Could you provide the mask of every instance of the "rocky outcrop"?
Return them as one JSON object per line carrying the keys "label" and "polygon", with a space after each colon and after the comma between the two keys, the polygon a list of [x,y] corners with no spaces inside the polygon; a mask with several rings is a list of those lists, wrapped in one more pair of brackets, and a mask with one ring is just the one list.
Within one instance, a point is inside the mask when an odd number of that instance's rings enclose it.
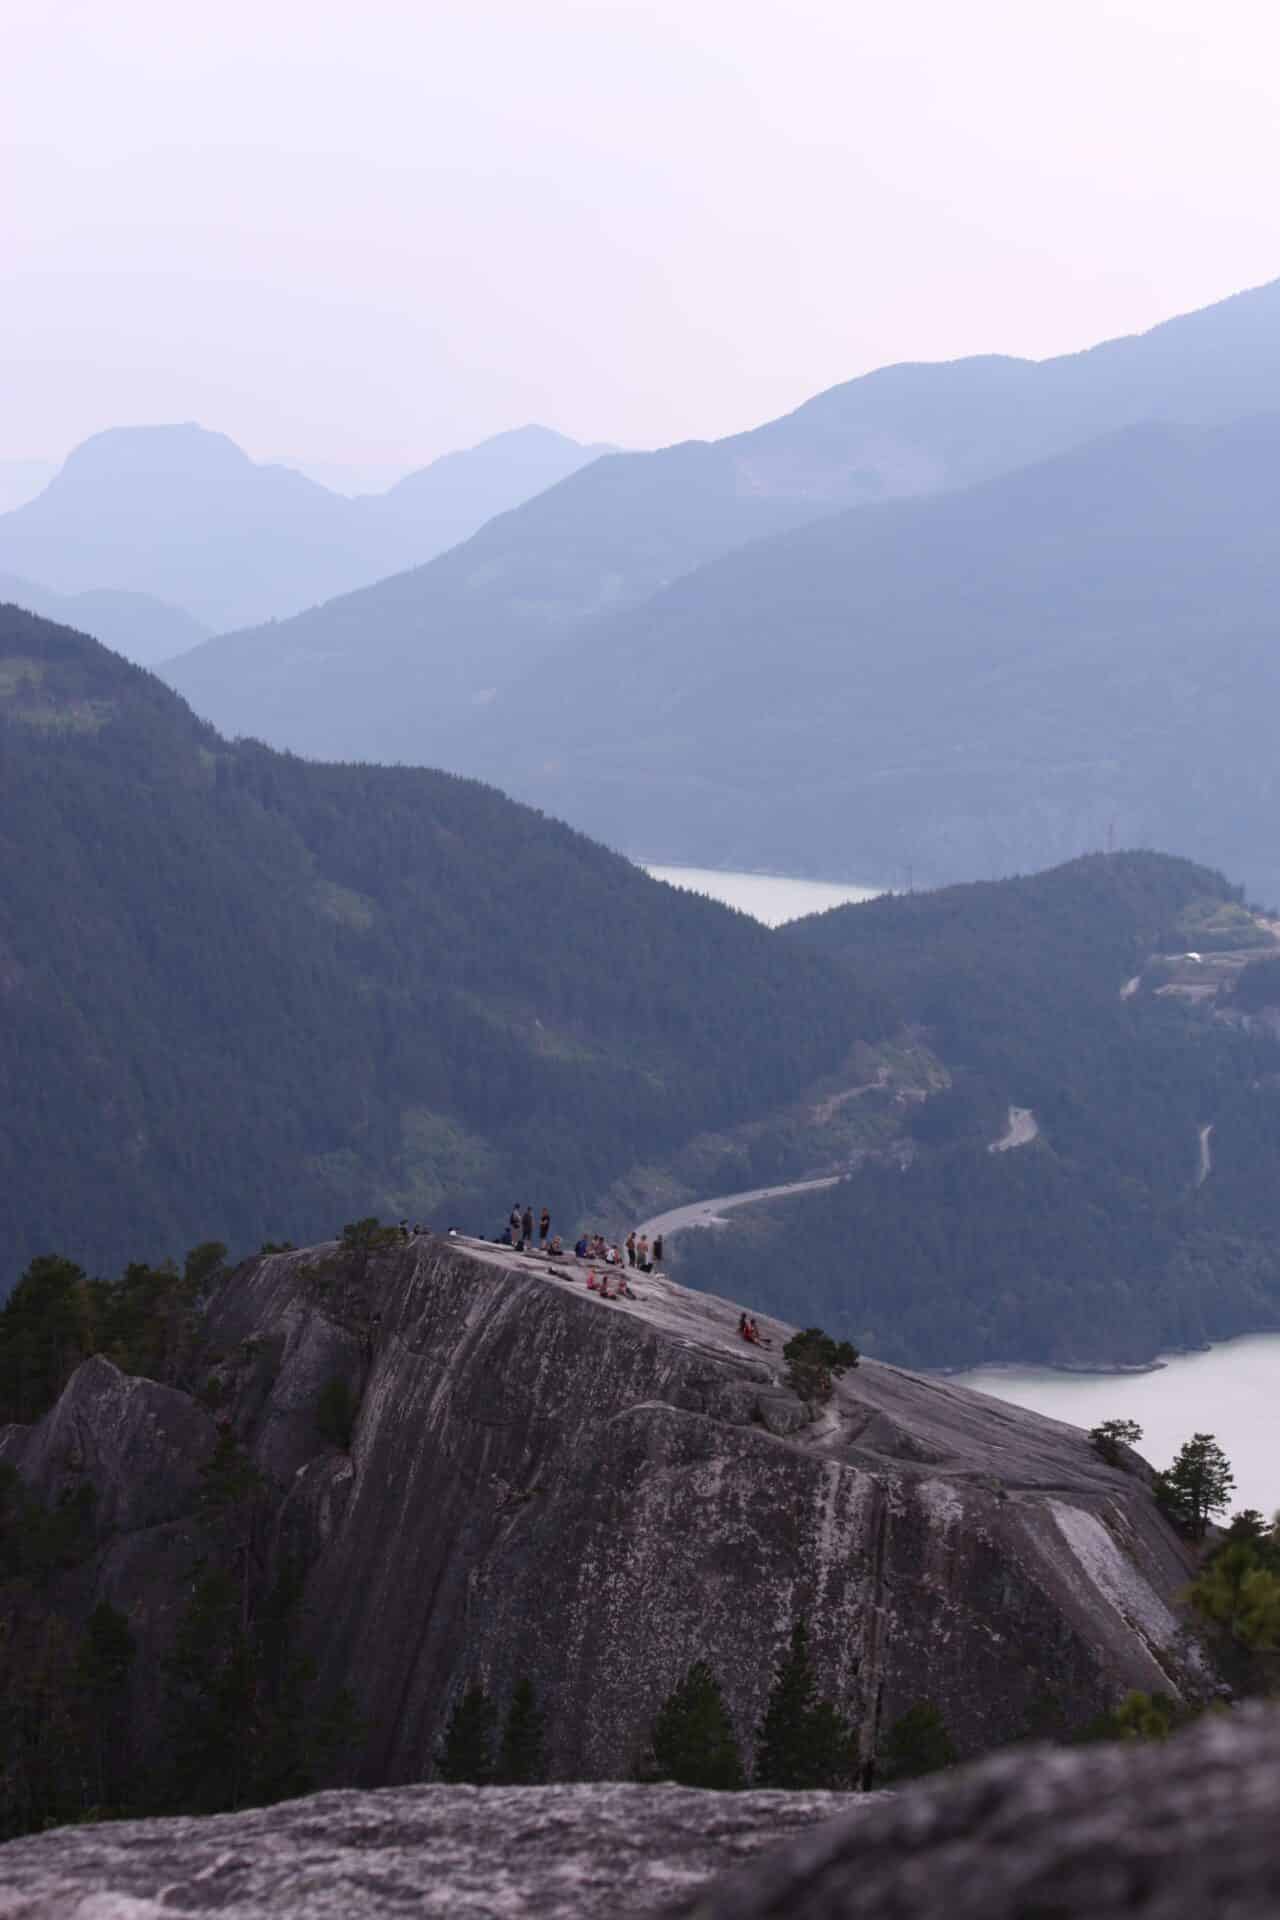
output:
{"label": "rocky outcrop", "polygon": [[421,1788],[322,1794],[265,1810],[218,1817],[129,1822],[69,1830],[0,1847],[0,1920],[160,1920],[160,1915],[216,1913],[224,1920],[338,1920],[410,1913],[424,1920],[609,1920],[661,1910],[721,1872],[831,1815],[847,1798],[832,1794],[705,1794],[675,1787],[604,1786],[519,1789]]}
{"label": "rocky outcrop", "polygon": [[1063,1920],[1271,1920],[1280,1908],[1280,1717],[1243,1712],[1210,1720],[1166,1745],[1022,1750],[895,1796],[702,1794],[671,1787],[585,1786],[503,1790],[433,1787],[325,1794],[260,1811],[211,1818],[102,1824],[48,1834],[0,1847],[0,1920],[157,1920],[176,1911],[240,1920],[332,1920],[358,1912],[366,1920],[412,1914],[459,1920],[659,1920],[1025,1920],[1032,1914]]}
{"label": "rocky outcrop", "polygon": [[[553,1778],[619,1778],[631,1770],[659,1704],[695,1657],[716,1667],[744,1746],[762,1715],[773,1665],[796,1617],[807,1615],[822,1682],[857,1724],[867,1779],[884,1729],[921,1698],[934,1702],[964,1754],[1094,1715],[1132,1687],[1191,1696],[1211,1685],[1178,1615],[1190,1565],[1140,1479],[1105,1465],[1076,1431],[929,1378],[864,1361],[817,1416],[784,1385],[780,1351],[787,1329],[761,1321],[771,1347],[752,1351],[736,1338],[738,1308],[651,1277],[636,1282],[637,1302],[600,1302],[573,1266],[557,1270],[490,1246],[427,1237],[369,1256],[328,1246],[264,1258],[237,1271],[208,1308],[205,1396],[249,1450],[274,1491],[263,1582],[285,1561],[306,1573],[296,1629],[329,1692],[350,1688],[366,1730],[359,1775],[371,1785],[422,1780],[460,1687],[479,1680],[500,1704],[528,1674],[546,1707]],[[134,1621],[155,1669],[197,1547],[174,1548],[193,1477],[213,1446],[214,1418],[190,1401],[91,1361],[41,1427],[5,1440],[7,1455],[47,1490],[65,1430],[78,1434],[75,1471],[103,1486],[99,1504],[135,1530],[106,1536],[93,1576]],[[349,1450],[321,1438],[319,1399],[337,1380],[358,1406]],[[89,1442],[74,1409],[96,1404],[115,1438]],[[120,1568],[145,1563],[149,1597]]]}

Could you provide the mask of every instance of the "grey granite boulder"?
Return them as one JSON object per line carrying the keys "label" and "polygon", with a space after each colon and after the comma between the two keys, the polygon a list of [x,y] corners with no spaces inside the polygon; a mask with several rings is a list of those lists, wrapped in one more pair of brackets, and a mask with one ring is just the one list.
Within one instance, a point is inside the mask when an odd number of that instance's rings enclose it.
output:
{"label": "grey granite boulder", "polygon": [[944,1782],[883,1799],[794,1839],[751,1870],[732,1874],[680,1909],[684,1920],[1122,1920],[1273,1920],[1280,1912],[1280,1713],[1257,1708],[1209,1718],[1167,1745],[1128,1744],[1010,1753],[974,1765]]}

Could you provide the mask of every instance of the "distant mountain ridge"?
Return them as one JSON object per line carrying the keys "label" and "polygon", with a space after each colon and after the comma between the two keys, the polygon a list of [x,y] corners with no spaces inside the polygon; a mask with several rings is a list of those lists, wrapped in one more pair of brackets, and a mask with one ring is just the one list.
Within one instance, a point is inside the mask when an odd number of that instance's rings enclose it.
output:
{"label": "distant mountain ridge", "polygon": [[542,427],[516,429],[408,475],[385,494],[347,498],[285,466],[255,463],[226,436],[189,424],[107,430],[80,444],[38,496],[0,516],[0,568],[63,594],[104,591],[143,593],[175,605],[211,630],[282,616],[439,553],[500,513],[595,458],[598,452]]}
{"label": "distant mountain ridge", "polygon": [[143,594],[117,588],[58,595],[35,582],[0,572],[0,601],[15,604],[39,615],[86,632],[137,665],[151,667],[208,637],[208,629],[187,612]]}
{"label": "distant mountain ridge", "polygon": [[[1280,901],[1280,863],[1270,833],[1280,793],[1272,742],[1280,722],[1280,552],[1272,531],[1280,481],[1280,413],[1219,427],[1139,426],[961,491],[848,512],[754,545],[690,574],[637,609],[592,626],[508,694],[526,727],[470,761],[525,799],[652,857],[825,873],[893,887],[1026,871],[1120,841],[1182,847],[1190,856],[1240,876],[1256,897]],[[642,716],[643,752],[618,758],[602,715]]]}
{"label": "distant mountain ridge", "polygon": [[[1209,425],[1280,406],[1280,280],[1135,336],[1040,364],[996,357],[886,368],[821,394],[783,418],[727,439],[605,458],[481,529],[473,538],[432,562],[267,629],[219,636],[165,671],[200,711],[229,733],[253,733],[307,754],[435,762],[493,777],[504,715],[524,712],[526,678],[561,683],[554,657],[581,638],[584,654],[612,645],[606,622],[761,537],[787,533],[858,505],[876,509],[987,480],[1146,420]],[[655,716],[616,697],[597,703],[584,723],[591,739],[653,731]],[[692,813],[684,843],[664,842],[672,856],[720,858],[716,831]],[[610,817],[600,816],[598,831],[616,833]],[[791,636],[802,660],[803,626]]]}

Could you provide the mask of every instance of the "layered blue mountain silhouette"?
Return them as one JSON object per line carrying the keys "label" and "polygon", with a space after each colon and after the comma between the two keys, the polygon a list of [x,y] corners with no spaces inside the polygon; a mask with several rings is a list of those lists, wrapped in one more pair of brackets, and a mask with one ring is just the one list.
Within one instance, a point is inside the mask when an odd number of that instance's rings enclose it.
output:
{"label": "layered blue mountain silhouette", "polygon": [[[256,464],[226,436],[187,425],[110,429],[81,444],[39,496],[0,516],[0,569],[60,595],[99,591],[142,593],[177,607],[211,631],[281,617],[443,551],[490,519],[595,458],[598,453],[541,426],[498,435],[470,451],[447,455],[380,494],[349,499],[285,466]],[[171,654],[200,636],[198,631],[168,648]]]}

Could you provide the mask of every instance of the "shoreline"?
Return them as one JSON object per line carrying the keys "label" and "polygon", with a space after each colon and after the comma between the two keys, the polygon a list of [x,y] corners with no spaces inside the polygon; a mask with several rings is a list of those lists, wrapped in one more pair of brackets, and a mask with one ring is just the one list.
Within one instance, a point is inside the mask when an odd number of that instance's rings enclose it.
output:
{"label": "shoreline", "polygon": [[1192,1346],[1166,1348],[1150,1360],[1142,1362],[1102,1362],[1084,1363],[1023,1360],[982,1361],[965,1365],[915,1370],[946,1379],[957,1379],[971,1374],[1008,1375],[1043,1374],[1065,1379],[1101,1379],[1148,1376],[1167,1370],[1171,1363],[1220,1352],[1240,1341],[1271,1337],[1280,1338],[1280,1324],[1243,1329],[1217,1340],[1198,1343]]}

